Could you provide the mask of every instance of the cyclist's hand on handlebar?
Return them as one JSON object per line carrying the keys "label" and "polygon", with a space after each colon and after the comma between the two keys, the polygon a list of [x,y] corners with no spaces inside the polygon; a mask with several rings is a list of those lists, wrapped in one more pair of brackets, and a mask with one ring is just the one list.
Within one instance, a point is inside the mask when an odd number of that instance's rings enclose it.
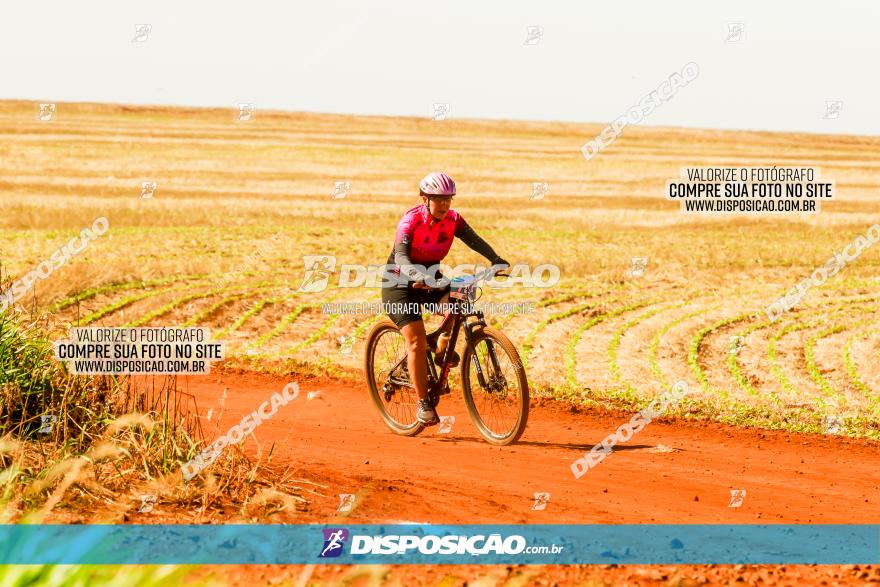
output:
{"label": "cyclist's hand on handlebar", "polygon": [[509,271],[510,265],[507,261],[499,257],[493,260],[492,267],[494,276],[499,277],[509,277],[510,275]]}
{"label": "cyclist's hand on handlebar", "polygon": [[431,286],[422,281],[414,281],[412,285],[414,289],[426,291],[437,291],[445,289],[445,287],[437,287]]}
{"label": "cyclist's hand on handlebar", "polygon": [[412,281],[412,288],[424,291],[444,291],[448,289],[450,281],[445,275],[440,272],[438,272],[433,279],[429,278],[426,280],[431,282],[430,284],[424,279]]}

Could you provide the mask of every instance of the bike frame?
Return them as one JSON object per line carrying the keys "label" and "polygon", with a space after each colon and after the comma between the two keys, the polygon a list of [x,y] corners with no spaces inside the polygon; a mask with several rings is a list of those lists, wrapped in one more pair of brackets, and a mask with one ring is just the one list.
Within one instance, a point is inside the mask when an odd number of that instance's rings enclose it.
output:
{"label": "bike frame", "polygon": [[[473,345],[474,328],[487,325],[481,313],[466,315],[451,313],[444,318],[442,325],[430,336],[439,335],[440,331],[445,330],[451,324],[450,339],[446,349],[454,349],[460,332],[463,325],[467,347]],[[427,353],[428,369],[429,393],[434,392],[438,394],[446,388],[449,374],[451,367],[448,355],[440,365],[434,365],[434,353]],[[485,382],[481,367],[477,361],[478,376],[481,384]],[[475,316],[476,320],[470,322],[466,319],[471,316]],[[438,367],[440,371],[438,376]]]}
{"label": "bike frame", "polygon": [[[450,338],[446,349],[454,349],[460,331],[463,326],[466,346],[474,348],[475,329],[487,326],[483,313],[472,308],[473,302],[469,300],[465,301],[455,300],[452,311],[446,315],[439,328],[426,336],[426,338],[437,337],[441,331],[449,329],[451,323]],[[447,383],[451,368],[448,355],[439,366],[434,363],[434,354],[427,351],[428,395],[436,400],[442,395],[449,393]],[[479,385],[487,389],[488,386],[482,366],[473,354]],[[494,370],[500,373],[500,366],[494,346],[490,344],[488,348],[488,353]],[[394,373],[400,366],[406,364],[407,358],[406,354],[389,372]],[[476,320],[469,321],[469,317]],[[476,281],[472,287],[476,287]],[[438,366],[440,371],[438,376]]]}

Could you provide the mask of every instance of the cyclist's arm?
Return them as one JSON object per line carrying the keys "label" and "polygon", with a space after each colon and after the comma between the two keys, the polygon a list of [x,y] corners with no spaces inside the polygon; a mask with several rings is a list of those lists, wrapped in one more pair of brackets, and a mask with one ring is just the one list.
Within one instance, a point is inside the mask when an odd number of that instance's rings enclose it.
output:
{"label": "cyclist's arm", "polygon": [[500,264],[508,265],[508,263],[502,259],[486,241],[479,236],[460,215],[456,225],[455,236],[459,238],[471,249],[487,258],[493,265]]}
{"label": "cyclist's arm", "polygon": [[428,278],[427,274],[419,270],[417,265],[412,262],[409,255],[411,247],[411,240],[412,236],[408,234],[404,234],[395,239],[395,243],[393,248],[394,254],[394,262],[400,267],[401,275],[406,275],[412,281],[419,282],[423,282]]}

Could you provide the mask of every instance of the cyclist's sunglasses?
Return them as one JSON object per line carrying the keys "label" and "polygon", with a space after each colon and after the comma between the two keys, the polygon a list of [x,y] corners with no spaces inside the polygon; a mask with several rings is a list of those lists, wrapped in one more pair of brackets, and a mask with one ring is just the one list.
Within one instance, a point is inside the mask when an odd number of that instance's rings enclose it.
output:
{"label": "cyclist's sunglasses", "polygon": [[447,202],[451,202],[454,196],[449,195],[445,196],[424,194],[428,199],[434,201]]}

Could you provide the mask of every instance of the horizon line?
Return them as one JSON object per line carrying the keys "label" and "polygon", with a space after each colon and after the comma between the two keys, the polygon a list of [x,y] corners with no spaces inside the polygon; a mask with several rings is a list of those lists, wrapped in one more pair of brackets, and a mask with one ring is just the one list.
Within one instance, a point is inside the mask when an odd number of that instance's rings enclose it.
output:
{"label": "horizon line", "polygon": [[[565,125],[582,125],[604,127],[610,125],[612,121],[602,122],[574,121],[553,119],[453,117],[435,122],[428,116],[322,111],[287,109],[275,107],[261,108],[255,103],[255,113],[271,113],[289,115],[299,114],[372,118],[383,118],[420,120],[440,123],[461,121],[468,122],[530,123]],[[0,103],[10,103],[15,102],[39,104],[43,103],[127,107],[179,109],[213,110],[234,109],[236,105],[191,104],[132,102],[104,102],[88,100],[45,100],[37,98],[12,98],[0,97]],[[657,130],[667,129],[695,131],[735,133],[759,133],[775,135],[801,135],[827,137],[854,137],[862,139],[880,139],[880,135],[790,130],[775,130],[743,128],[696,127],[664,125],[655,125],[636,123],[627,127]]]}

